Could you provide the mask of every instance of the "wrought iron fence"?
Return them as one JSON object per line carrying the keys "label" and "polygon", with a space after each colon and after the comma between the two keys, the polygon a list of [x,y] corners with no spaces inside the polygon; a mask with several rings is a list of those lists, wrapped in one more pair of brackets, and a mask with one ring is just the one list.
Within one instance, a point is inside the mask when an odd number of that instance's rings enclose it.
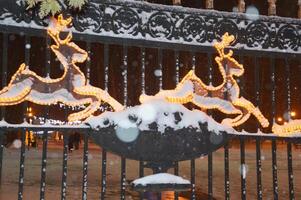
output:
{"label": "wrought iron fence", "polygon": [[[199,159],[190,161],[190,179],[192,187],[189,199],[201,199],[196,193],[195,187],[200,187],[195,183],[197,182],[207,186],[208,199],[214,199],[216,193],[221,193],[221,191],[214,191],[215,184],[219,185],[222,184],[221,188],[224,190],[224,199],[230,199],[239,197],[244,200],[248,197],[262,199],[269,198],[280,199],[284,198],[295,199],[299,199],[299,193],[296,193],[300,187],[297,182],[299,173],[298,170],[300,163],[296,160],[297,165],[293,165],[293,153],[296,153],[295,157],[298,158],[299,149],[293,150],[293,144],[300,144],[300,138],[281,138],[273,136],[243,135],[229,135],[229,141],[219,153],[223,153],[223,164],[224,184],[220,183],[213,180],[219,175],[214,174],[215,170],[214,159],[215,153],[208,155],[207,161],[196,164]],[[24,171],[26,167],[25,162],[26,158],[25,131],[31,130],[38,131],[44,131],[41,162],[40,195],[39,199],[45,199],[46,187],[47,187],[46,180],[47,140],[48,131],[53,130],[60,130],[64,135],[62,158],[63,158],[61,182],[61,199],[66,199],[68,187],[67,188],[68,170],[72,169],[68,164],[69,157],[68,150],[68,133],[74,131],[74,128],[68,128],[56,127],[48,128],[34,127],[30,128],[26,127],[21,127],[17,128],[12,126],[8,128],[1,128],[1,136],[3,137],[9,129],[14,130],[19,129],[22,133],[21,138],[22,144],[20,151],[19,176],[18,187],[18,199],[23,199],[24,193],[24,179],[26,175]],[[236,189],[240,189],[240,196],[238,195],[239,191],[231,189],[239,181],[230,176],[232,162],[237,162],[231,159],[231,145],[239,140],[239,146],[240,158],[238,162],[241,167],[241,170],[247,170],[247,163],[252,161],[248,152],[250,149],[246,148],[246,142],[256,144],[256,154],[251,158],[256,160],[256,181],[246,175],[245,172],[240,174],[240,179],[241,187]],[[111,182],[107,175],[111,171],[106,150],[102,148],[101,155],[101,166],[98,192],[100,199],[114,199],[117,197],[106,193],[107,189],[107,181]],[[88,176],[89,149],[88,144],[88,128],[81,128],[76,129],[84,133],[82,172],[82,199],[87,199],[89,183]],[[279,141],[285,141],[287,154],[287,168],[287,176],[288,184],[284,183],[283,174],[279,169],[284,168],[278,164],[277,157],[279,153],[276,147],[280,145]],[[121,157],[120,162],[120,194],[120,199],[125,199],[129,194],[126,195],[127,176],[126,169],[127,161],[132,162]],[[208,171],[207,178],[207,184],[202,183],[203,180],[196,180],[196,175],[201,168],[207,166]],[[271,141],[266,148],[264,155],[268,157],[267,148],[272,158],[272,162],[267,164],[263,167],[261,162],[265,162],[262,152],[263,142]],[[272,185],[262,185],[267,181],[261,179],[269,173],[272,175]],[[139,162],[139,175],[141,178],[144,174],[144,162]],[[178,172],[181,171],[181,163],[177,163],[174,170],[175,174],[184,175]],[[250,184],[257,184],[256,190],[251,189]],[[267,169],[267,165],[270,165],[271,169],[263,172],[263,168]],[[265,191],[268,187],[272,187],[272,191]],[[68,197],[72,199],[74,194],[70,193]],[[178,199],[177,192],[174,199]],[[284,150],[282,145],[280,153]],[[257,191],[257,195],[251,193]],[[186,162],[185,167],[189,166]],[[283,185],[287,186],[284,190]],[[282,189],[280,190],[280,185],[282,185]],[[4,150],[2,145],[1,151]],[[281,177],[277,176],[281,173]],[[204,193],[206,189],[202,189]],[[7,170],[3,169],[4,173]],[[286,162],[281,161],[282,164]]]}
{"label": "wrought iron fence", "polygon": [[[300,110],[300,82],[299,78],[301,61],[300,56],[301,42],[300,38],[301,22],[294,19],[260,16],[256,21],[243,14],[191,9],[185,9],[134,2],[127,2],[106,0],[101,2],[91,1],[84,12],[74,17],[74,30],[77,43],[89,52],[91,58],[81,67],[92,84],[107,90],[115,98],[126,105],[138,105],[138,98],[141,93],[154,94],[161,89],[172,89],[190,69],[195,69],[197,75],[208,83],[217,84],[220,80],[213,58],[215,54],[212,43],[227,31],[235,35],[236,39],[233,49],[239,61],[245,65],[246,71],[245,76],[240,79],[241,94],[257,104],[270,121],[277,121],[278,115],[289,120],[291,110]],[[49,47],[51,43],[44,30],[46,22],[38,18],[35,11],[25,12],[25,5],[20,1],[13,7],[14,1],[2,1],[0,11],[0,51],[2,87],[6,85],[10,76],[14,73],[20,63],[25,62],[33,70],[42,75],[56,76],[60,73],[59,64],[51,54]],[[256,199],[263,199],[262,177],[264,173],[271,173],[273,180],[271,198],[280,199],[285,195],[279,193],[279,187],[277,161],[277,141],[285,141],[287,156],[288,197],[292,199],[299,198],[295,192],[300,188],[293,173],[297,172],[299,165],[294,167],[292,153],[299,153],[298,148],[293,152],[293,144],[301,144],[299,137],[278,137],[261,134],[243,134],[239,135],[229,135],[229,142],[223,147],[224,199],[230,199],[231,183],[238,180],[231,180],[230,169],[231,144],[239,140],[240,166],[246,166],[246,142],[255,142],[256,156]],[[43,142],[41,164],[40,199],[45,199],[47,155],[49,131],[58,130],[64,134],[61,194],[61,199],[66,199],[68,159],[68,134],[72,131],[81,131],[84,139],[83,149],[82,200],[87,198],[88,178],[88,153],[89,127],[66,127],[62,126],[46,127],[32,125],[28,126],[14,126],[10,124],[1,124],[0,171],[6,171],[2,167],[4,144],[2,140],[14,131],[21,131],[21,140],[18,191],[18,199],[23,199],[25,157],[25,131],[43,131],[42,138]],[[1,109],[1,118],[11,123],[23,122],[29,103],[17,107]],[[107,153],[103,148],[101,159],[101,175],[99,193],[101,199],[106,198],[107,162]],[[271,171],[262,171],[262,141],[271,141],[270,151],[272,160]],[[208,154],[207,162],[208,173],[207,188],[208,198],[213,200],[214,154]],[[121,157],[120,176],[120,199],[126,199],[126,159]],[[35,107],[36,112],[43,113],[46,118],[56,117],[64,119],[67,111],[58,112],[59,107],[50,107],[44,110],[40,107]],[[198,199],[195,192],[196,171],[200,169],[195,160],[191,160],[191,199]],[[246,199],[248,194],[246,177],[241,173],[240,199]],[[259,127],[253,119],[248,124],[239,128],[255,133]],[[144,176],[144,162],[139,162],[139,176]],[[177,163],[174,173],[179,175],[179,167]],[[220,116],[215,113],[211,114],[218,120]],[[267,128],[261,132],[271,132]],[[180,198],[176,192],[175,199]]]}

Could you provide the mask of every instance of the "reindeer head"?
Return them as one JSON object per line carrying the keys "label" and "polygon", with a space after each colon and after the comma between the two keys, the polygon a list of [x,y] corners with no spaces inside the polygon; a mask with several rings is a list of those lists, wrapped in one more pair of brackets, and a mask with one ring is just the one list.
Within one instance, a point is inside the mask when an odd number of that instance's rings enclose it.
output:
{"label": "reindeer head", "polygon": [[53,19],[53,25],[48,28],[47,32],[52,38],[55,42],[55,44],[51,46],[52,51],[53,51],[61,63],[65,66],[67,66],[71,64],[80,63],[84,62],[87,59],[88,55],[86,51],[82,49],[78,46],[75,43],[71,42],[72,36],[72,34],[69,30],[68,34],[65,39],[61,39],[60,36],[61,31],[63,31],[71,22],[71,18],[66,19],[63,19],[62,15],[58,15],[58,20]]}
{"label": "reindeer head", "polygon": [[218,43],[215,43],[214,46],[216,49],[219,55],[218,59],[221,63],[222,61],[223,66],[227,65],[227,70],[225,70],[227,75],[233,75],[238,77],[242,75],[244,72],[244,70],[243,65],[239,64],[232,56],[234,51],[230,50],[229,49],[228,53],[225,53],[224,49],[230,46],[230,45],[234,40],[235,39],[233,35],[229,35],[227,31],[222,37],[222,41]]}

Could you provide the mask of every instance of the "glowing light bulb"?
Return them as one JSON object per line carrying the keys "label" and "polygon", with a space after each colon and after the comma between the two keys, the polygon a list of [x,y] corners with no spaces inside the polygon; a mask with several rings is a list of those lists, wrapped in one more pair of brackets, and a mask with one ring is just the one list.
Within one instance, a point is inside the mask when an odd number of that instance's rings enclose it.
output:
{"label": "glowing light bulb", "polygon": [[295,111],[291,111],[290,113],[291,117],[295,117],[296,116],[296,112]]}

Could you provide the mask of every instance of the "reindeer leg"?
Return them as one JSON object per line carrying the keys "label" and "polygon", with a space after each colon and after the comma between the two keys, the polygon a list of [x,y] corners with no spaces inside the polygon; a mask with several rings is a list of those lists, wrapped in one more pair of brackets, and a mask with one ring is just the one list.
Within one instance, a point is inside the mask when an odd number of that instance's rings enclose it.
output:
{"label": "reindeer leg", "polygon": [[194,94],[193,96],[192,103],[193,103],[197,106],[203,109],[216,109],[223,113],[227,114],[238,115],[242,114],[241,110],[238,109],[234,106],[233,106],[232,102],[214,97],[202,96]]}
{"label": "reindeer leg", "polygon": [[102,97],[101,100],[103,100],[107,102],[112,106],[115,111],[120,111],[124,109],[124,106],[118,102],[118,101],[111,97],[108,93],[103,91],[104,93],[101,92],[100,94],[104,94],[100,96],[105,96],[105,98]]}
{"label": "reindeer leg", "polygon": [[261,124],[263,128],[264,127],[265,128],[269,126],[269,122],[263,115],[257,107],[252,110],[252,114],[256,117]]}
{"label": "reindeer leg", "polygon": [[233,119],[227,118],[222,121],[222,125],[223,124],[231,125],[232,127],[236,127],[242,124],[249,119],[250,115],[250,113],[246,113],[248,114],[243,114],[239,115]]}
{"label": "reindeer leg", "polygon": [[81,95],[93,96],[98,99],[99,103],[102,100],[108,103],[112,106],[115,111],[119,111],[124,109],[124,106],[122,105],[117,101],[113,98],[106,92],[101,89],[91,86],[81,86],[83,87],[76,88],[75,87],[74,92]]}
{"label": "reindeer leg", "polygon": [[174,97],[168,96],[164,98],[169,102],[175,103],[184,104],[191,102],[193,98],[193,94],[191,93],[186,94],[188,95],[178,97]]}
{"label": "reindeer leg", "polygon": [[249,112],[245,114],[241,117],[242,118],[237,121],[235,122],[240,125],[241,124],[242,124],[248,120],[250,118],[251,114],[251,112],[250,114]]}
{"label": "reindeer leg", "polygon": [[24,101],[25,101],[25,97],[30,93],[31,89],[32,88],[26,87],[22,90],[22,91],[16,94],[10,94],[8,93],[12,90],[11,88],[5,92],[0,95],[0,106],[4,106],[15,105]]}
{"label": "reindeer leg", "polygon": [[235,127],[240,125],[241,124],[240,121],[241,120],[245,117],[244,116],[242,112],[240,112],[240,114],[234,118],[226,118],[222,120],[222,124],[232,126],[230,127]]}
{"label": "reindeer leg", "polygon": [[79,112],[71,114],[68,117],[68,121],[72,122],[75,121],[83,120],[90,116],[95,112],[97,111],[97,110],[100,106],[100,102],[98,101],[93,101],[90,105],[83,110]]}
{"label": "reindeer leg", "polygon": [[262,126],[263,127],[265,128],[269,126],[269,122],[263,115],[258,108],[255,107],[251,102],[247,100],[242,97],[235,101],[233,101],[233,103],[236,107],[237,106],[244,108],[250,113],[254,115],[258,120]]}

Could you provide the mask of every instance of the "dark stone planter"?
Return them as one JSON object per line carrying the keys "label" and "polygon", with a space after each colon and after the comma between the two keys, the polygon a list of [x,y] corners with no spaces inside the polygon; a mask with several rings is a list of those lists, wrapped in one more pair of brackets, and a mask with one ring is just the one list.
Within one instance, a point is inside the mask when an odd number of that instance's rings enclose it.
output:
{"label": "dark stone planter", "polygon": [[142,131],[138,131],[139,133],[137,137],[131,142],[124,142],[117,136],[116,127],[112,126],[101,128],[97,131],[92,131],[91,135],[94,140],[94,142],[110,152],[114,153],[126,158],[143,161],[146,161],[150,163],[171,163],[178,161],[188,160],[207,155],[207,154],[216,150],[223,146],[226,141],[226,132],[216,133],[212,131],[208,131],[207,123],[203,124],[200,124],[201,130],[197,130],[193,128],[185,128],[178,130],[169,129],[163,133],[161,133],[155,130]]}

